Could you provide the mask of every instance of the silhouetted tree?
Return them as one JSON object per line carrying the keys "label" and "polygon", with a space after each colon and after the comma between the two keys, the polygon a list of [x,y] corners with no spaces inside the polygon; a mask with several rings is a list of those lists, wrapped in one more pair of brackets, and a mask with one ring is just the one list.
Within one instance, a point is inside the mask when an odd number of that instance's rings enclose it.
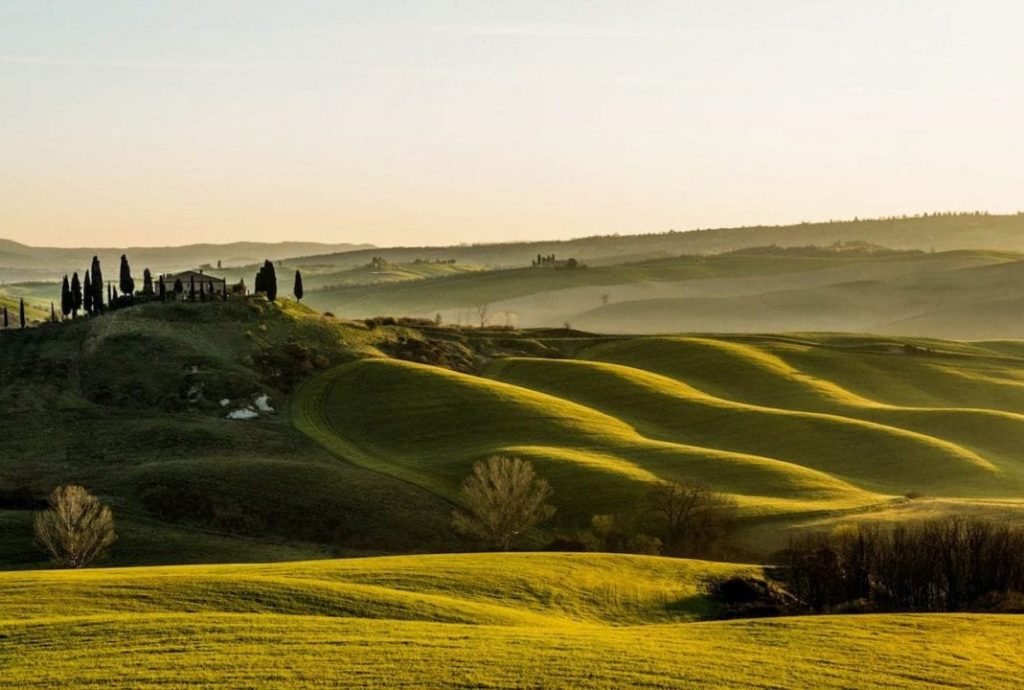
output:
{"label": "silhouetted tree", "polygon": [[268,300],[272,302],[276,301],[278,291],[276,273],[274,265],[271,261],[266,260],[263,269],[263,291],[266,295]]}
{"label": "silhouetted tree", "polygon": [[73,301],[67,275],[65,275],[62,282],[61,291],[62,314],[65,319],[69,316],[72,310]]}
{"label": "silhouetted tree", "polygon": [[152,276],[149,268],[145,268],[143,276],[143,288],[142,292],[144,296],[151,297],[154,295],[154,290]]}
{"label": "silhouetted tree", "polygon": [[457,530],[483,540],[488,546],[503,551],[509,550],[522,539],[529,530],[549,519],[556,510],[546,502],[553,492],[547,482],[536,477],[531,463],[516,458],[493,457],[486,461],[477,462],[472,473],[462,486],[461,495],[465,510],[457,510],[453,515],[453,524]]}
{"label": "silhouetted tree", "polygon": [[734,502],[726,496],[714,492],[706,485],[695,483],[673,483],[665,482],[656,486],[651,492],[650,505],[661,532],[660,536],[666,554],[678,556],[707,556],[713,547],[724,538],[734,526],[736,510]]}
{"label": "silhouetted tree", "polygon": [[21,298],[19,304],[19,314],[20,328],[24,330],[27,324],[25,312],[25,303],[23,298]]}
{"label": "silhouetted tree", "polygon": [[296,300],[301,301],[304,295],[302,276],[300,270],[296,270],[293,291]]}
{"label": "silhouetted tree", "polygon": [[165,302],[166,298],[166,294],[167,290],[165,281],[163,276],[161,275],[158,280],[158,295],[160,300]]}
{"label": "silhouetted tree", "polygon": [[6,305],[4,305],[3,310],[3,325],[4,329],[9,328],[9,320],[8,309]]}
{"label": "silhouetted tree", "polygon": [[199,292],[199,301],[203,302],[207,301],[207,295],[205,287],[206,284],[205,281],[200,281]]}
{"label": "silhouetted tree", "polygon": [[83,309],[86,314],[92,315],[94,311],[93,303],[94,301],[94,296],[91,281],[90,271],[86,270],[84,273],[83,298]]}
{"label": "silhouetted tree", "polygon": [[184,292],[184,287],[180,278],[175,280],[174,291],[176,295],[178,300],[180,300],[182,295]]}
{"label": "silhouetted tree", "polygon": [[72,277],[70,285],[71,296],[72,300],[71,308],[72,317],[76,318],[79,310],[82,309],[83,301],[82,286],[77,272],[75,272]]}
{"label": "silhouetted tree", "polygon": [[120,261],[120,275],[119,284],[122,295],[131,296],[134,294],[134,279],[132,278],[131,271],[126,255],[122,255]]}
{"label": "silhouetted tree", "polygon": [[[104,281],[99,258],[95,255],[92,260],[91,271],[91,283],[94,293],[92,305],[95,313],[102,313],[104,306]],[[107,293],[109,303],[109,289]]]}
{"label": "silhouetted tree", "polygon": [[55,309],[55,305],[53,301],[51,301],[51,323],[56,323],[57,321],[56,313]]}

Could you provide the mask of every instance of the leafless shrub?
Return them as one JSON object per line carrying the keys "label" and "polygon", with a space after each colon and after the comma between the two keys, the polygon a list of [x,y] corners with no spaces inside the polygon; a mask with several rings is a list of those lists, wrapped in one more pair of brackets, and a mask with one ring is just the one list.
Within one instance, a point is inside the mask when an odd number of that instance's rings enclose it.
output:
{"label": "leafless shrub", "polygon": [[49,508],[36,514],[34,529],[37,541],[51,556],[55,563],[65,568],[81,568],[87,566],[116,540],[112,511],[81,486],[68,485],[56,488],[49,497]]}

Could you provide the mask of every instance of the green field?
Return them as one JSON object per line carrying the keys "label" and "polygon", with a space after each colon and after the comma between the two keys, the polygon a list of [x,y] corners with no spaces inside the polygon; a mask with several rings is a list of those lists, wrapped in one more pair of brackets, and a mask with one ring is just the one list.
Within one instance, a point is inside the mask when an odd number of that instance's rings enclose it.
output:
{"label": "green field", "polygon": [[[1,334],[0,346],[3,459],[0,472],[0,563],[24,568],[41,564],[31,539],[31,508],[3,497],[17,491],[40,499],[59,483],[82,482],[113,506],[121,535],[108,563],[118,565],[280,560],[338,555],[459,550],[474,546],[453,533],[448,520],[461,483],[476,461],[499,453],[528,458],[555,489],[556,519],[528,540],[534,548],[577,533],[596,514],[636,512],[655,481],[700,481],[734,498],[741,509],[736,557],[762,559],[784,544],[794,529],[853,520],[886,520],[967,510],[1011,520],[1024,516],[1024,469],[1018,451],[1024,439],[1024,353],[1011,341],[969,343],[847,335],[605,337],[566,331],[516,331],[395,324],[374,327],[320,316],[296,304],[240,300],[222,304],[149,305],[64,325]],[[226,419],[226,411],[249,404],[260,394],[268,395],[275,411],[248,422]]]}
{"label": "green field", "polygon": [[827,513],[890,511],[908,503],[906,496],[950,510],[970,505],[1012,514],[1024,506],[1024,470],[1017,450],[1024,435],[1023,361],[990,346],[846,336],[807,335],[786,337],[650,337],[579,341],[571,358],[503,357],[491,359],[479,376],[389,359],[358,360],[316,377],[300,390],[292,409],[297,426],[339,456],[453,499],[459,482],[476,460],[496,453],[530,458],[555,489],[560,517],[570,524],[635,503],[654,480],[699,480],[735,497],[749,525],[771,519],[777,528]]}
{"label": "green field", "polygon": [[700,594],[703,580],[736,572],[757,573],[757,568],[647,557],[576,554],[481,554],[306,562],[273,565],[198,566],[0,574],[0,666],[9,687],[99,687],[176,688],[209,686],[236,688],[345,687],[557,687],[934,688],[1016,688],[1024,662],[1018,643],[1024,623],[1017,617],[976,615],[881,615],[698,622],[715,607]]}

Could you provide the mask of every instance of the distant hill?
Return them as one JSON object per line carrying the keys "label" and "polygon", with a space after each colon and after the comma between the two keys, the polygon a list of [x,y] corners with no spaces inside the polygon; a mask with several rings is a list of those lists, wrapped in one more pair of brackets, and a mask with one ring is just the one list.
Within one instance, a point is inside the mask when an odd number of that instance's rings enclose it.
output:
{"label": "distant hill", "polygon": [[433,318],[437,314],[450,323],[477,324],[479,306],[486,305],[489,323],[536,327],[560,326],[567,322],[585,330],[606,333],[848,331],[964,339],[1024,338],[1024,255],[1005,251],[963,250],[942,252],[896,251],[862,247],[854,249],[764,247],[714,255],[694,255],[572,270],[514,269],[469,272],[415,281],[354,285],[335,285],[307,291],[306,302],[316,308],[351,317],[391,315]]}
{"label": "distant hill", "polygon": [[169,272],[206,264],[216,265],[219,260],[225,266],[249,265],[266,259],[277,260],[291,256],[324,253],[336,253],[369,248],[369,244],[290,242],[271,243],[239,242],[224,244],[197,244],[164,247],[86,248],[35,247],[0,238],[0,282],[50,279],[54,276],[87,268],[93,256],[98,255],[105,266],[116,267],[121,254],[127,254],[133,265],[140,273],[145,266],[156,272]]}
{"label": "distant hill", "polygon": [[538,254],[555,254],[560,258],[573,257],[594,266],[678,256],[684,254],[720,253],[752,247],[776,246],[781,247],[826,246],[838,243],[866,243],[890,248],[944,251],[958,249],[988,249],[1024,252],[1024,215],[954,214],[934,214],[926,216],[886,219],[807,223],[785,226],[765,226],[678,231],[636,235],[595,236],[559,241],[518,242],[440,247],[397,247],[350,252],[340,255],[323,254],[293,258],[290,264],[341,270],[366,264],[372,255],[379,255],[392,262],[405,263],[420,260],[452,259],[491,268],[527,267]]}

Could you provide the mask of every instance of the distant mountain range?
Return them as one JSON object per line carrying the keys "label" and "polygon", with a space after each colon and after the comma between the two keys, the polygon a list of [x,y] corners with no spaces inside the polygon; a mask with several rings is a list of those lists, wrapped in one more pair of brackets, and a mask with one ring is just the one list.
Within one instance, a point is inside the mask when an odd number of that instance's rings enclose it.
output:
{"label": "distant mountain range", "polygon": [[250,265],[268,259],[273,260],[313,254],[336,253],[372,248],[370,244],[295,242],[265,243],[253,242],[237,242],[225,244],[194,244],[174,247],[80,248],[35,247],[0,238],[0,281],[45,280],[74,271],[83,271],[94,256],[99,256],[104,265],[115,267],[121,254],[128,254],[134,269],[150,268],[153,272],[167,272],[196,267],[204,264],[230,266]]}

